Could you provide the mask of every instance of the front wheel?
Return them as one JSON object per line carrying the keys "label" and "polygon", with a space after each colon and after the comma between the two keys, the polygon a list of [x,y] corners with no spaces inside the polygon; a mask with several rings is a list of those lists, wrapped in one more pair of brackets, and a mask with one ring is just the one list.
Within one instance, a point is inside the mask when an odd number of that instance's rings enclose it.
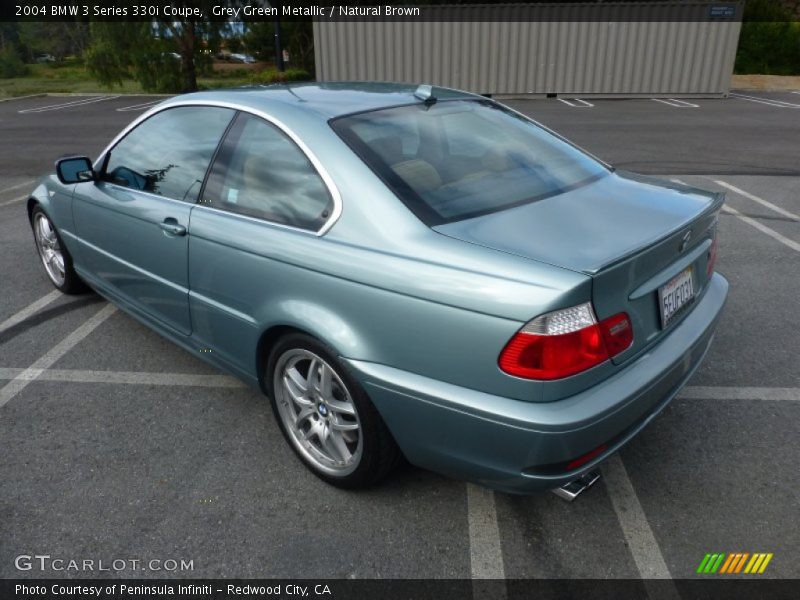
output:
{"label": "front wheel", "polygon": [[398,463],[401,455],[387,427],[359,384],[330,350],[313,338],[302,334],[292,334],[279,341],[271,353],[267,368],[273,410],[283,433],[296,453],[313,473],[330,484],[346,488],[361,488],[375,484],[389,473]]}
{"label": "front wheel", "polygon": [[86,291],[86,287],[73,268],[72,260],[55,227],[48,216],[41,207],[37,205],[33,209],[31,216],[31,223],[37,250],[46,273],[53,285],[63,293],[74,294]]}

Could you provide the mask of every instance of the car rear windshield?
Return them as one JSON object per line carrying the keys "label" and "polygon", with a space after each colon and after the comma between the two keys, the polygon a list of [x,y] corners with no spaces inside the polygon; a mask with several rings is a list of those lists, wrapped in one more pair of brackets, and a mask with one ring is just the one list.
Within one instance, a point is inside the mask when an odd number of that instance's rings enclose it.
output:
{"label": "car rear windshield", "polygon": [[331,126],[344,140],[387,184],[414,213],[430,226],[461,220],[498,211],[553,196],[586,184],[608,174],[608,169],[570,144],[525,118],[491,101],[471,100],[450,100],[428,105],[423,103],[354,114],[331,120]]}

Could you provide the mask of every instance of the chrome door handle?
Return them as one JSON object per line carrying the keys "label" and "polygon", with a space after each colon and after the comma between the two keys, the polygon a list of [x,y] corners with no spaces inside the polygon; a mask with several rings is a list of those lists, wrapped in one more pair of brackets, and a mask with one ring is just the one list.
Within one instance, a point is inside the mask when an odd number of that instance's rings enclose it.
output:
{"label": "chrome door handle", "polygon": [[179,224],[176,219],[169,217],[164,220],[163,222],[159,223],[159,227],[163,230],[173,235],[180,236],[186,235],[187,231],[186,227]]}

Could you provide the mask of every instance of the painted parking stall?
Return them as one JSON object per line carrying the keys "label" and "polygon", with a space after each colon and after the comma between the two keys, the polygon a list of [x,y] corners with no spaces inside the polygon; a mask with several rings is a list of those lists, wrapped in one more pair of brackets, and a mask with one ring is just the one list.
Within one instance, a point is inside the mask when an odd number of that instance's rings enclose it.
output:
{"label": "painted parking stall", "polygon": [[49,104],[45,106],[19,110],[19,114],[23,114],[47,112],[54,111],[71,109],[77,107],[112,100],[117,98],[120,96],[101,96],[99,97],[94,97],[78,100],[74,100],[53,104]]}

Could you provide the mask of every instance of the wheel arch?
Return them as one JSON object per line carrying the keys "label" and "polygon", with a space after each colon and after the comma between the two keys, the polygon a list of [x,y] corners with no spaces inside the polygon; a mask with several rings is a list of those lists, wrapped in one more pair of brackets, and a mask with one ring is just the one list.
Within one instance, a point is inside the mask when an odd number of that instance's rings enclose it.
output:
{"label": "wheel arch", "polygon": [[[53,175],[51,178],[42,180],[30,194],[26,203],[26,207],[29,223],[32,223],[32,214],[34,209],[37,205],[41,207],[56,227],[63,228],[64,226],[71,227],[71,192],[63,192]],[[68,197],[70,201],[66,203],[64,207],[56,207],[53,203],[53,196],[60,193]]]}
{"label": "wheel arch", "polygon": [[32,224],[33,212],[34,208],[37,204],[41,204],[35,196],[31,196],[27,201],[27,210],[28,220],[30,224]]}
{"label": "wheel arch", "polygon": [[269,395],[269,391],[266,376],[266,363],[273,349],[279,340],[287,335],[294,333],[300,333],[308,335],[317,339],[314,335],[297,327],[284,324],[271,326],[262,332],[257,343],[256,354],[256,369],[259,385],[263,393]]}
{"label": "wheel arch", "polygon": [[266,388],[264,368],[271,352],[278,340],[291,333],[301,333],[313,338],[328,348],[337,357],[368,359],[376,360],[376,351],[372,339],[359,321],[351,314],[341,314],[330,307],[324,306],[314,299],[298,297],[293,298],[283,297],[261,308],[260,315],[265,319],[261,322],[268,323],[258,337],[256,349],[256,366],[260,387]]}

